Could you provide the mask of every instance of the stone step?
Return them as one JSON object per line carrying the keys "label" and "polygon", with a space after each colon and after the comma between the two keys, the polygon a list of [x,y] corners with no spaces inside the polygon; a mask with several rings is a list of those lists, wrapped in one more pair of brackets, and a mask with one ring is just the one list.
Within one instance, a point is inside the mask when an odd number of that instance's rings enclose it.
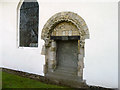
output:
{"label": "stone step", "polygon": [[69,80],[74,81],[72,80],[76,81],[81,80],[77,75],[68,73],[60,72],[55,71],[53,72],[49,72],[49,76],[52,77],[65,80]]}
{"label": "stone step", "polygon": [[46,75],[46,77],[50,79],[55,82],[60,84],[60,83],[68,85],[72,85],[76,87],[86,86],[85,85],[85,84],[78,76],[65,74],[61,73],[63,74],[59,73],[53,72],[48,72]]}

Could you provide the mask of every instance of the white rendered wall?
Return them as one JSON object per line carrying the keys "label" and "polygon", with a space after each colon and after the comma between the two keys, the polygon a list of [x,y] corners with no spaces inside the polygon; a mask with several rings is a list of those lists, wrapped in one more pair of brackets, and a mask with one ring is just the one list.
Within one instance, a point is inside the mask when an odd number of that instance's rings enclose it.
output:
{"label": "white rendered wall", "polygon": [[86,22],[88,26],[90,34],[90,39],[86,40],[85,45],[85,59],[84,78],[88,85],[96,85],[108,87],[117,88],[118,86],[118,17],[118,10],[117,3],[108,2],[104,2],[80,3],[81,2],[73,3],[68,2],[64,3],[64,1],[60,3],[55,2],[45,2],[41,0],[42,1],[39,1],[40,18],[39,23],[39,47],[37,48],[18,48],[17,45],[17,14],[16,10],[18,2],[10,3],[11,2],[6,3],[2,3],[2,15],[5,16],[1,18],[3,23],[2,24],[3,29],[2,30],[2,54],[0,51],[0,55],[2,55],[2,60],[3,66],[9,68],[17,70],[21,70],[27,72],[43,75],[44,56],[41,55],[41,49],[43,44],[44,44],[43,40],[41,40],[41,31],[44,25],[50,17],[59,12],[64,11],[71,11],[76,13],[80,15]]}
{"label": "white rendered wall", "polygon": [[[34,73],[38,74],[43,75],[43,68],[44,60],[44,56],[41,56],[41,49],[40,45],[39,48],[18,48],[17,45],[17,8],[18,2],[16,3],[6,2],[8,3],[2,3],[3,6],[2,10],[4,18],[3,16],[2,19],[2,23],[3,21],[2,27],[3,25],[2,34],[2,49],[3,47],[2,52],[2,60],[3,66],[9,68],[13,69],[20,70],[32,73]],[[40,35],[39,36],[40,38]]]}
{"label": "white rendered wall", "polygon": [[[1,19],[2,18],[2,4],[0,3],[0,24],[1,26],[0,26],[0,31],[2,30],[2,20]],[[2,43],[1,43],[1,39],[0,39],[0,67],[2,66],[2,55],[1,54],[2,53]],[[0,32],[0,36],[1,36],[1,32]],[[0,37],[1,38],[1,37]]]}

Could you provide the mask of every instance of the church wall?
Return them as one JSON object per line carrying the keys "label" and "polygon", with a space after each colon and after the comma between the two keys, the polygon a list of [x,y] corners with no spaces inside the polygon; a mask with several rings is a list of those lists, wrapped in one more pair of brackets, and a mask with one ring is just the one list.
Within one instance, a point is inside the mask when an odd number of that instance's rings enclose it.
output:
{"label": "church wall", "polygon": [[[2,65],[2,59],[1,61],[2,55],[1,56],[2,51],[2,43],[0,38],[0,68]],[[2,12],[2,4],[0,2],[0,11],[1,12]],[[2,19],[1,21],[0,19],[0,23],[1,26],[2,25]],[[0,13],[0,18],[1,19],[2,16],[2,14]],[[0,30],[2,29],[2,26],[1,27],[0,25]],[[1,32],[0,35],[1,37]]]}
{"label": "church wall", "polygon": [[18,44],[17,35],[18,31],[17,30],[17,8],[18,2],[11,3],[7,2],[9,3],[3,3],[2,6],[3,4],[2,11],[2,15],[5,16],[1,18],[2,20],[2,24],[3,22],[2,27],[2,62],[3,67],[4,67],[17,70],[33,73],[43,75],[43,69],[44,59],[41,58],[45,56],[41,56],[41,49],[40,45],[38,48],[28,48],[30,47],[22,48],[23,47],[18,48]]}
{"label": "church wall", "polygon": [[[39,30],[39,44],[38,48],[30,47],[32,48],[21,48],[23,47],[18,48],[18,44],[17,35],[18,32],[17,27],[17,7],[19,0],[16,1],[18,2],[9,2],[3,3],[2,1],[2,6],[0,6],[0,10],[2,10],[2,13],[0,17],[0,27],[1,25],[0,31],[2,31],[2,33],[0,33],[1,37],[0,39],[2,43],[1,45],[0,52],[2,62],[2,66],[8,68],[27,72],[36,74],[43,75],[43,66],[45,62],[44,57],[45,59],[44,55],[41,55],[41,50],[44,43],[44,42],[41,38],[41,32],[44,25],[50,17],[59,12],[64,11],[71,11],[76,13],[82,17],[85,21],[88,27],[90,35],[90,39],[86,39],[85,42],[85,54],[84,73],[83,77],[86,81],[88,85],[96,85],[108,87],[117,88],[118,86],[118,34],[118,20],[117,15],[118,17],[117,8],[117,3],[105,2],[106,3],[101,2],[81,3],[69,3],[71,2],[65,3],[63,2],[59,3],[39,1]],[[2,25],[1,23],[2,20]]]}

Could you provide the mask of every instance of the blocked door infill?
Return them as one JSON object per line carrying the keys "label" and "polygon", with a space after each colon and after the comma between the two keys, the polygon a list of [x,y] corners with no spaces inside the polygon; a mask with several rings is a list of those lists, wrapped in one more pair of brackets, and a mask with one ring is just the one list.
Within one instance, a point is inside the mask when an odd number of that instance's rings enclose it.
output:
{"label": "blocked door infill", "polygon": [[77,73],[77,66],[78,58],[77,60],[78,55],[77,57],[78,53],[78,41],[76,40],[61,40],[57,41],[57,65],[56,70],[60,70],[58,71],[65,74],[69,74],[68,73],[72,75],[76,75]]}

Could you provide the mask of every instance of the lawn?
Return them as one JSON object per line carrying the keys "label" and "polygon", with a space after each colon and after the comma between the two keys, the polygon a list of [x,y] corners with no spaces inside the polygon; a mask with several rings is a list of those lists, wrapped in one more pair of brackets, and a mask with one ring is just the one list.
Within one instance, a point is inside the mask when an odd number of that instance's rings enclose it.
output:
{"label": "lawn", "polygon": [[67,88],[65,87],[59,86],[46,84],[38,81],[27,78],[21,77],[13,74],[5,73],[7,72],[2,72],[2,88]]}
{"label": "lawn", "polygon": [[2,84],[2,72],[0,67],[0,90],[1,90]]}

